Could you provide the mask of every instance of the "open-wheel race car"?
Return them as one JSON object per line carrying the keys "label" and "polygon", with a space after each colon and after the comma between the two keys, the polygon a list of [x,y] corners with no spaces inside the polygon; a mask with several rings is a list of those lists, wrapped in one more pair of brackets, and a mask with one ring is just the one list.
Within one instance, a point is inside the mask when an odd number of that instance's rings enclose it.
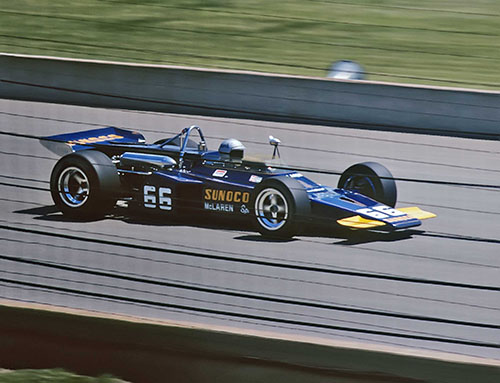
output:
{"label": "open-wheel race car", "polygon": [[[353,165],[343,172],[336,188],[318,184],[298,172],[275,168],[263,162],[247,160],[244,154],[245,147],[236,139],[225,139],[216,151],[208,150],[202,131],[198,126],[190,126],[173,137],[148,144],[141,133],[112,127],[41,138],[42,144],[57,154],[63,155],[53,168],[50,181],[51,195],[57,207],[64,215],[79,219],[96,218],[110,212],[118,200],[125,201],[127,205],[145,213],[156,212],[166,217],[174,215],[196,215],[202,212],[218,217],[250,219],[261,234],[276,237],[291,237],[301,232],[309,223],[344,226],[355,229],[397,230],[420,226],[421,220],[435,216],[416,207],[395,209],[397,194],[395,182],[390,172],[383,166],[374,162],[366,162]],[[276,156],[279,140],[269,137]]]}

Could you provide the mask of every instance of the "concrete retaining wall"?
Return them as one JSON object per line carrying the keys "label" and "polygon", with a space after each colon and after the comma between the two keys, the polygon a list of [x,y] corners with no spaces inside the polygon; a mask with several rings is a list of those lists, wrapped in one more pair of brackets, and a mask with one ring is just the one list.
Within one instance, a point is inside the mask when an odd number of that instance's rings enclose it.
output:
{"label": "concrete retaining wall", "polygon": [[354,82],[325,79],[184,68],[161,66],[111,63],[0,54],[0,97],[25,100],[104,107],[232,117],[346,126],[500,139],[500,92],[496,92],[395,85],[371,82]]}
{"label": "concrete retaining wall", "polygon": [[60,367],[83,374],[95,375],[109,373],[126,380],[138,383],[159,382],[216,382],[220,383],[287,382],[321,383],[326,382],[386,383],[390,382],[491,383],[500,381],[500,364],[474,363],[474,358],[452,361],[344,347],[323,345],[311,343],[182,327],[92,317],[9,306],[0,306],[0,367],[12,369],[29,368],[49,368]]}

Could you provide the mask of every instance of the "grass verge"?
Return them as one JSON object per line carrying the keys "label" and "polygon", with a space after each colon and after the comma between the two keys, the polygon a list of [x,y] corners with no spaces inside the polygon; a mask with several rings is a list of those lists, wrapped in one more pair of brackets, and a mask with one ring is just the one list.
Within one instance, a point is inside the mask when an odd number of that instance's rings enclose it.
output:
{"label": "grass verge", "polygon": [[10,370],[0,370],[0,383],[126,383],[121,380],[115,378],[109,375],[104,375],[97,377],[88,377],[74,374],[61,369],[43,369],[37,370],[31,369],[10,371]]}
{"label": "grass verge", "polygon": [[61,56],[65,57],[259,71],[324,77],[332,62],[343,59],[355,60],[363,64],[369,80],[489,89],[500,89],[500,2],[496,0],[422,0],[416,3],[408,0],[293,0],[287,1],[235,0],[82,0],[73,2],[65,0],[20,0],[4,3],[0,12],[0,51],[14,53]]}

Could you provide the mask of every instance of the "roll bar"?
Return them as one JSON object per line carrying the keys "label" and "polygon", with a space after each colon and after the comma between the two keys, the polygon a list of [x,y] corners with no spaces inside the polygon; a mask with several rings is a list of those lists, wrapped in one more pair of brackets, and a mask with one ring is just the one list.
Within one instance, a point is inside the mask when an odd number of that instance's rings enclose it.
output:
{"label": "roll bar", "polygon": [[195,130],[199,133],[200,140],[198,144],[198,151],[206,151],[207,147],[205,139],[202,131],[200,127],[195,125],[193,125],[183,129],[181,132],[167,142],[161,145],[163,146],[176,139],[180,137],[180,148],[178,166],[181,169],[183,165],[183,158],[186,151],[188,140],[193,130]]}

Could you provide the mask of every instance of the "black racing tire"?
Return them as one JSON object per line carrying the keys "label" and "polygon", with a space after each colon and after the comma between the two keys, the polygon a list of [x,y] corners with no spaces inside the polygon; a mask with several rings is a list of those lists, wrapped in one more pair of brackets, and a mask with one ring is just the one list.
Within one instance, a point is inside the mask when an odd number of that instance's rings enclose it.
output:
{"label": "black racing tire", "polygon": [[103,153],[95,150],[83,150],[62,157],[53,168],[50,181],[50,188],[53,201],[60,211],[66,216],[83,220],[100,218],[110,211],[116,203],[117,198],[120,188],[120,179],[115,166],[110,158]]}
{"label": "black racing tire", "polygon": [[391,207],[395,207],[397,199],[397,188],[393,177],[391,173],[387,168],[380,164],[375,162],[365,162],[353,165],[344,171],[339,180],[338,184],[338,188],[355,191]]}
{"label": "black racing tire", "polygon": [[304,186],[294,179],[286,176],[278,176],[265,179],[254,189],[252,202],[255,227],[264,237],[279,238],[290,238],[300,233],[307,222],[310,215],[310,201]]}

